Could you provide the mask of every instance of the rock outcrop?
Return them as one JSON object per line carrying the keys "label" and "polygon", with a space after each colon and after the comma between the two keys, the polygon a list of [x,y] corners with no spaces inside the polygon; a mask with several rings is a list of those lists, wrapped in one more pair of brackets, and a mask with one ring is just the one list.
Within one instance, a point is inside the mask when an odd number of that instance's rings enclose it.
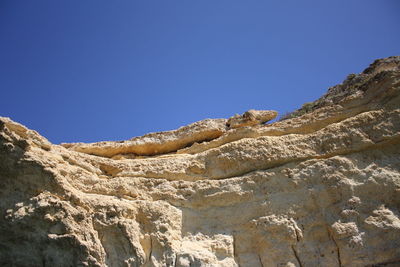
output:
{"label": "rock outcrop", "polygon": [[[261,124],[274,117],[261,119],[251,114],[236,117],[238,127],[231,127],[227,119],[204,120],[169,132],[154,133],[121,142],[82,143],[54,145],[36,132],[6,118],[0,118],[0,266],[287,266],[400,266],[400,57],[391,57],[376,61],[362,73],[350,75],[342,84],[329,89],[326,95],[289,115],[285,119],[269,124]],[[240,118],[248,121],[243,125]]]}
{"label": "rock outcrop", "polygon": [[227,124],[226,122],[227,127],[232,128],[237,128],[241,127],[252,126],[265,123],[276,118],[278,114],[276,111],[270,110],[251,110],[247,111],[241,115],[236,114],[236,115],[228,119]]}

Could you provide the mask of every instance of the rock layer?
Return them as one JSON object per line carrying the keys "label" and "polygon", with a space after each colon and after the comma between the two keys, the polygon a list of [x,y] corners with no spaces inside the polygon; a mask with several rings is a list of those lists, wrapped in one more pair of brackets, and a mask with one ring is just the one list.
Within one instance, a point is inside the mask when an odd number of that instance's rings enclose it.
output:
{"label": "rock layer", "polygon": [[351,75],[341,84],[331,88],[321,99],[306,105],[283,120],[269,124],[251,124],[236,128],[226,126],[227,119],[205,120],[173,131],[150,134],[121,142],[53,145],[37,133],[7,118],[0,118],[0,266],[324,266],[400,266],[400,57],[392,57],[376,61],[361,74]]}

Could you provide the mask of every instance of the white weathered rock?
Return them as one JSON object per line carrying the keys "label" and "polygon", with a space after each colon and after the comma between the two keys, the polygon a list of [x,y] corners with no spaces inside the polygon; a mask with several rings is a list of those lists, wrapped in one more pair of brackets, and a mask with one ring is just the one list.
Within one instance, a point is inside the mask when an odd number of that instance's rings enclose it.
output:
{"label": "white weathered rock", "polygon": [[377,61],[361,74],[350,76],[343,84],[330,88],[327,94],[317,101],[306,105],[288,119],[264,125],[259,122],[227,128],[227,119],[205,120],[173,131],[150,134],[122,142],[53,145],[37,133],[7,118],[0,118],[0,266],[7,266],[399,266],[400,259],[400,57],[393,57]]}

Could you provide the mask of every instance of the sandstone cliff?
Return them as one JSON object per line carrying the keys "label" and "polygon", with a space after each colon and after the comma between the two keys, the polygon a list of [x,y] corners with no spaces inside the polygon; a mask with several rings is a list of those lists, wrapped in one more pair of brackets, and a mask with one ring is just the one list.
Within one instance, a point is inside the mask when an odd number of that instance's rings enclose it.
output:
{"label": "sandstone cliff", "polygon": [[0,266],[265,266],[400,266],[400,57],[390,57],[375,62],[361,74],[351,75],[340,85],[330,88],[326,95],[278,121],[270,124],[246,124],[242,127],[229,127],[227,119],[211,119],[195,123],[170,132],[153,133],[122,142],[104,142],[89,144],[52,144],[36,132],[6,118],[0,118]]}

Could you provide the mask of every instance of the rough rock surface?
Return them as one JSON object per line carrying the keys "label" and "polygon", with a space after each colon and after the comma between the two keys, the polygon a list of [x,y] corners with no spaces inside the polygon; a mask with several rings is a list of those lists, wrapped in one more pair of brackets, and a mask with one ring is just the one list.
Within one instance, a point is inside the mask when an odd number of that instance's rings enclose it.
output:
{"label": "rough rock surface", "polygon": [[36,132],[6,118],[0,118],[0,266],[281,266],[400,266],[400,57],[392,57],[376,61],[361,74],[351,76],[342,84],[332,88],[315,105],[288,119],[265,125],[256,125],[231,129],[226,127],[227,119],[207,120],[183,127],[175,131],[151,134],[123,142],[105,142],[94,145],[77,144],[53,145]]}
{"label": "rough rock surface", "polygon": [[276,118],[278,114],[276,111],[270,110],[249,110],[244,113],[245,114],[240,115],[236,115],[228,119],[227,124],[226,122],[227,127],[232,128],[237,128],[241,127],[252,126],[265,123]]}

